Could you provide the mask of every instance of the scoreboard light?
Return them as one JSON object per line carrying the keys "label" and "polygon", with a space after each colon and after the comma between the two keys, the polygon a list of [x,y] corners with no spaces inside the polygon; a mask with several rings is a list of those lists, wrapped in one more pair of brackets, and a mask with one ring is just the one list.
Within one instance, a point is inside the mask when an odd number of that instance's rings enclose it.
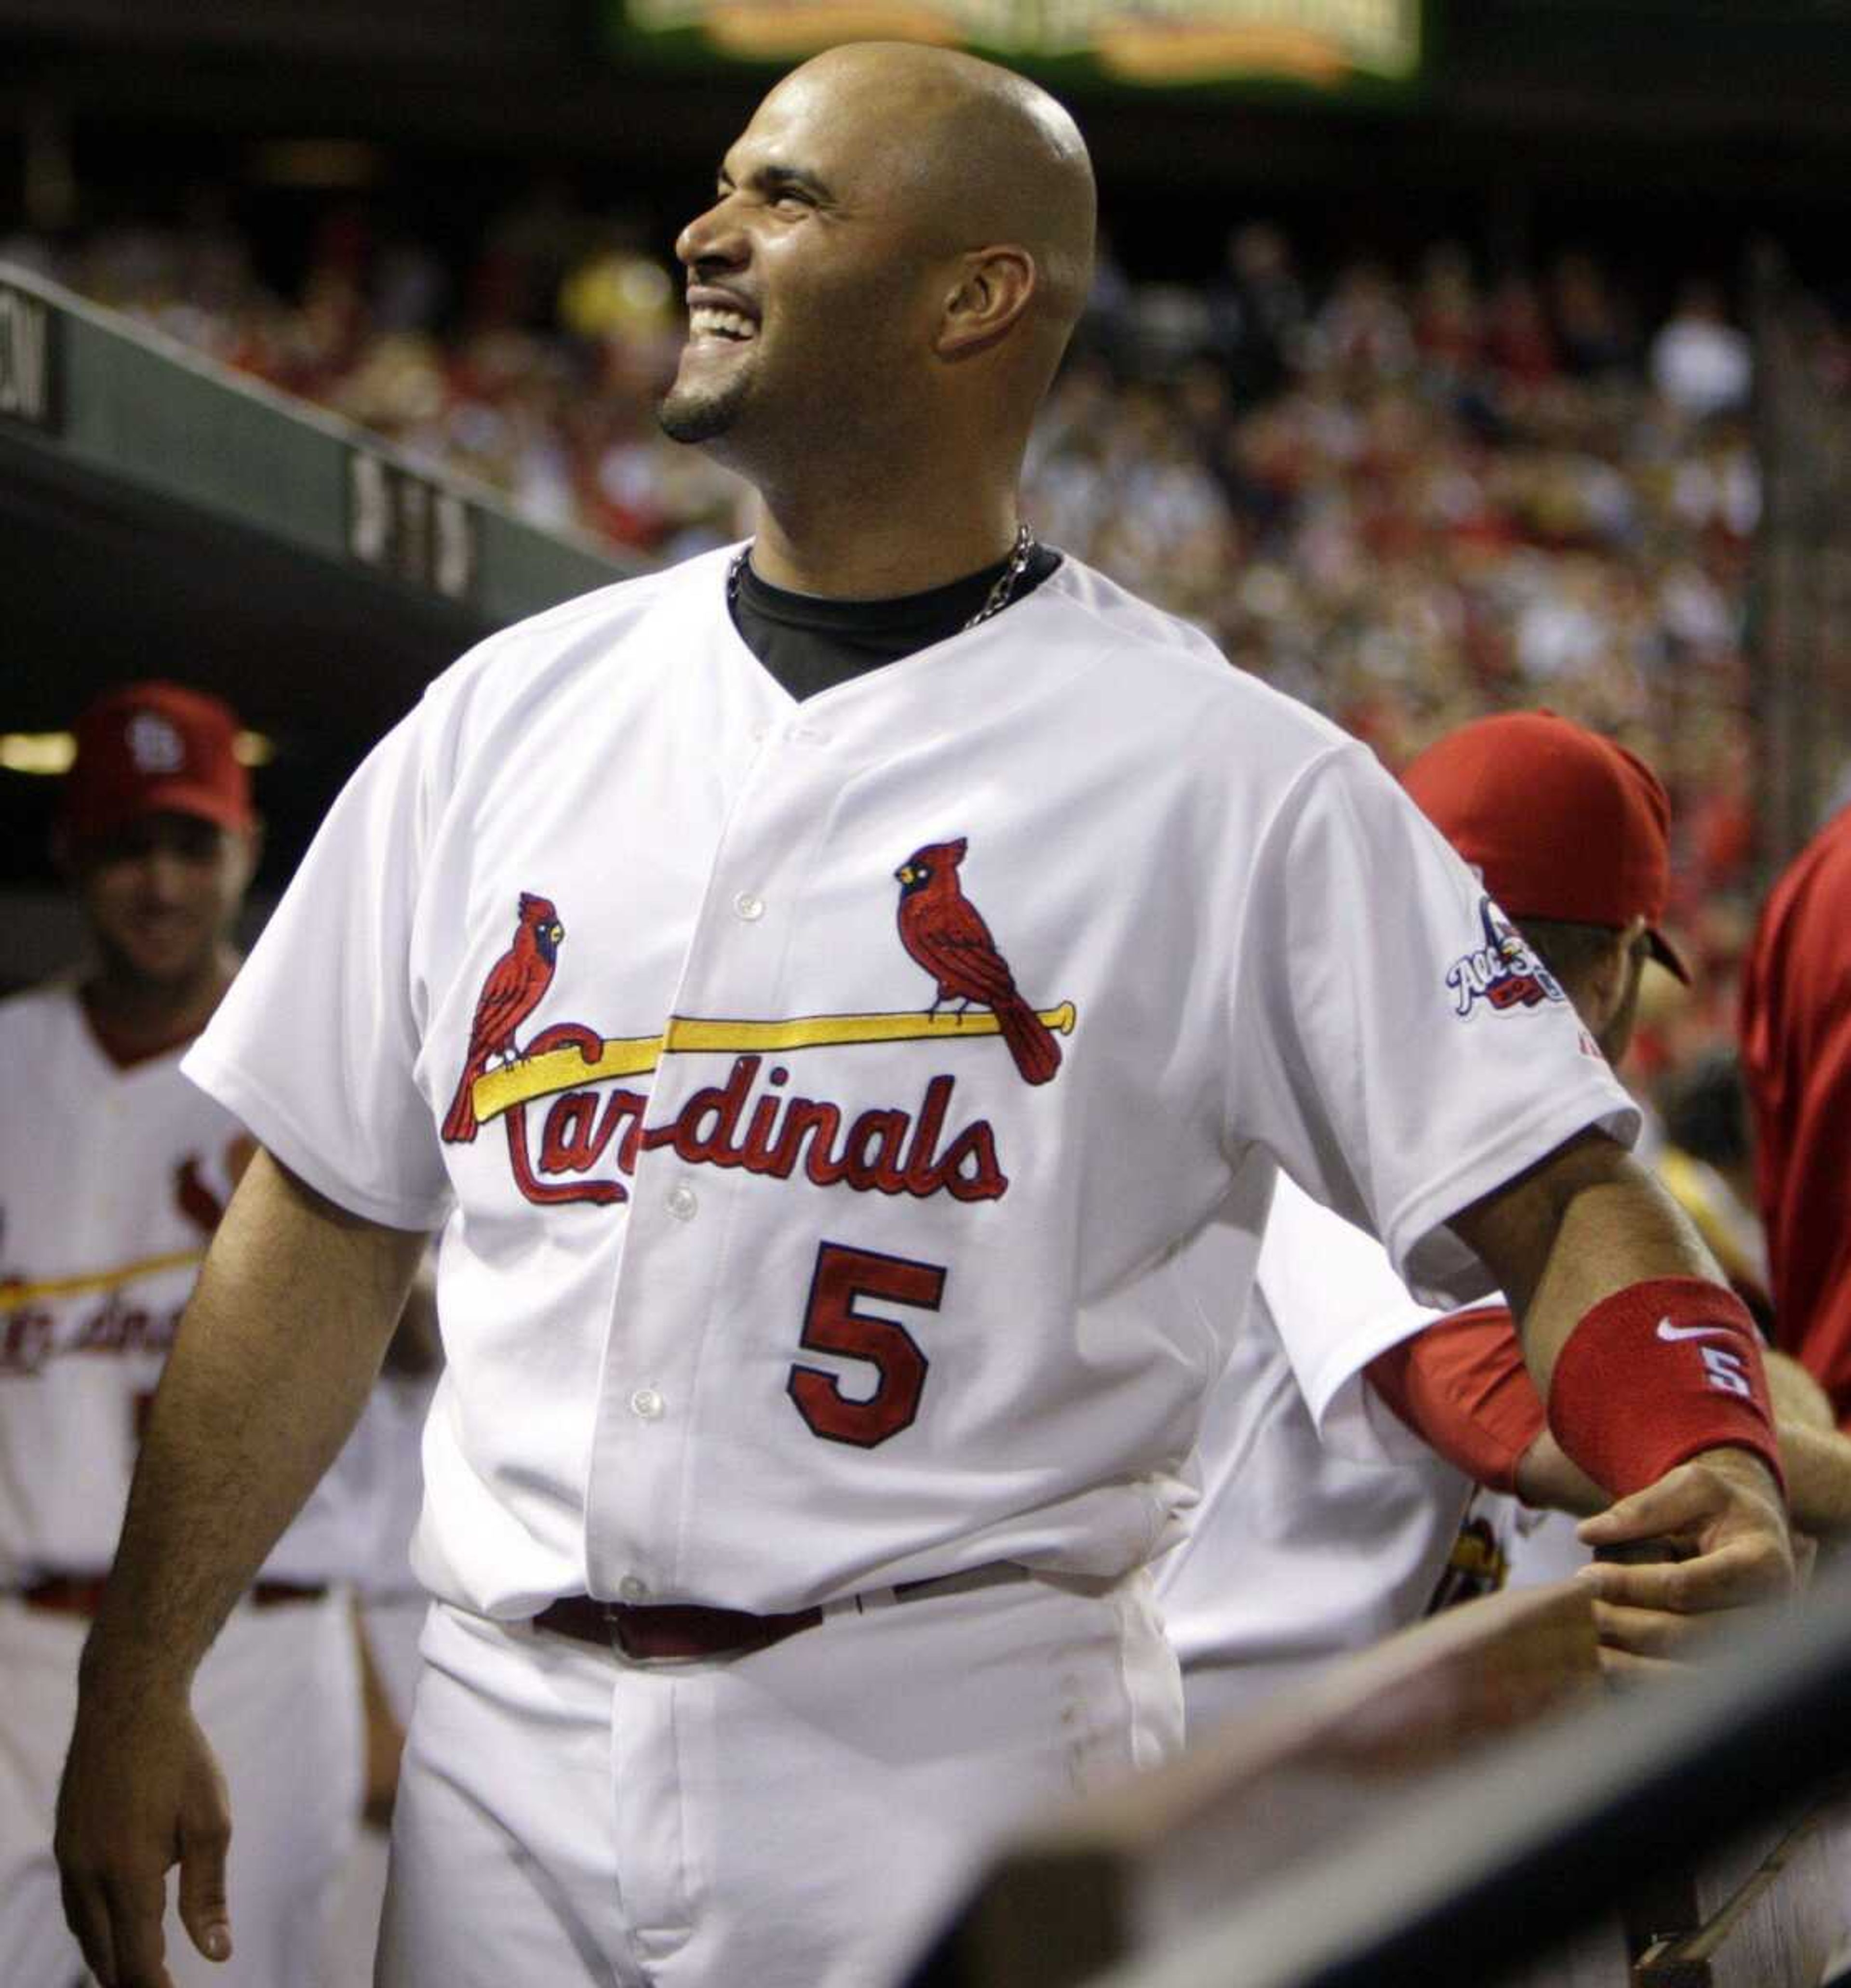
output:
{"label": "scoreboard light", "polygon": [[969,49],[1027,69],[1110,84],[1146,87],[1282,83],[1331,90],[1412,85],[1419,80],[1423,52],[1423,0],[610,0],[616,37],[627,50],[680,59],[787,63],[848,40],[895,39]]}

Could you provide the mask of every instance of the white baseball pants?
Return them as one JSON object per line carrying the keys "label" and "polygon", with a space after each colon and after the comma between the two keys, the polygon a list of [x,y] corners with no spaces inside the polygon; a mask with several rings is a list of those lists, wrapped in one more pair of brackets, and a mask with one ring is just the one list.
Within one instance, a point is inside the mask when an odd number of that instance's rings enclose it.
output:
{"label": "white baseball pants", "polygon": [[[321,1988],[329,1912],[358,1821],[362,1770],[360,1685],[347,1598],[337,1590],[320,1600],[235,1611],[196,1677],[192,1706],[226,1773],[234,1823],[227,1883],[235,1954],[223,1966],[207,1962],[194,1949],[172,1904],[177,1880],[169,1874],[165,1962],[179,1988]],[[89,1625],[83,1618],[36,1611],[12,1596],[0,1598],[0,1982],[37,1988],[74,1988],[89,1980],[65,1922],[51,1844],[56,1791],[75,1713],[78,1662]]]}
{"label": "white baseball pants", "polygon": [[750,1655],[648,1665],[523,1625],[500,1625],[439,1605],[431,1616],[397,1809],[377,1979],[382,1988],[501,1988],[517,1980],[563,1988],[877,1988],[902,1973],[1003,1834],[1051,1804],[1168,1757],[1181,1743],[1180,1685],[1144,1574],[1111,1583],[1044,1578],[850,1611]]}

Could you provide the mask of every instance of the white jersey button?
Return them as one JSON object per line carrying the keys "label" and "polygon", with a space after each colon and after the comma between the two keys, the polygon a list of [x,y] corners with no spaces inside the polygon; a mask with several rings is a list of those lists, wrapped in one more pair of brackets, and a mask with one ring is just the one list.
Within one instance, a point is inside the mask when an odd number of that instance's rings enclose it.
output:
{"label": "white jersey button", "polygon": [[639,1577],[632,1575],[625,1577],[619,1582],[618,1592],[620,1599],[624,1602],[632,1604],[643,1603],[648,1599],[650,1592],[648,1584]]}
{"label": "white jersey button", "polygon": [[665,1205],[670,1214],[678,1220],[685,1222],[692,1219],[698,1209],[698,1198],[694,1191],[685,1185],[678,1184],[669,1190],[665,1197]]}
{"label": "white jersey button", "polygon": [[756,921],[762,918],[766,908],[763,898],[751,892],[742,892],[735,898],[733,906],[737,916],[746,921]]}
{"label": "white jersey button", "polygon": [[665,1403],[663,1396],[654,1388],[644,1388],[634,1391],[630,1398],[630,1407],[637,1416],[646,1421],[658,1420],[665,1412]]}

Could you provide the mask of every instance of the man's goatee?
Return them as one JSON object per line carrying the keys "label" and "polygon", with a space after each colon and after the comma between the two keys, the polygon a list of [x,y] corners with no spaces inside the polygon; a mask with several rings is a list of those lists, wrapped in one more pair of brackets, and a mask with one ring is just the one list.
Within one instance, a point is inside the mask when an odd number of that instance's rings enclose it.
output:
{"label": "man's goatee", "polygon": [[681,392],[672,387],[656,410],[658,424],[665,434],[679,444],[699,445],[723,434],[731,425],[737,411],[737,394],[706,395]]}

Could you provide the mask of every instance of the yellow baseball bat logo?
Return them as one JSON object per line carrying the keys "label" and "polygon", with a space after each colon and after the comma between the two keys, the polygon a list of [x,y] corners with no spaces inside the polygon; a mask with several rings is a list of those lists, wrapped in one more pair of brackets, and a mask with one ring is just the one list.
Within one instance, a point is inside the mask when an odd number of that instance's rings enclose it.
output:
{"label": "yellow baseball bat logo", "polygon": [[[775,1054],[814,1047],[915,1040],[966,1040],[1000,1033],[999,1023],[990,1012],[949,1015],[909,1011],[822,1016],[773,1021],[675,1017],[662,1036],[604,1040],[594,1057],[575,1046],[559,1047],[486,1072],[475,1080],[472,1094],[475,1119],[484,1123],[519,1104],[591,1084],[648,1073],[667,1053]],[[1051,1030],[1071,1035],[1078,1017],[1074,1003],[1066,1002],[1039,1015]]]}

